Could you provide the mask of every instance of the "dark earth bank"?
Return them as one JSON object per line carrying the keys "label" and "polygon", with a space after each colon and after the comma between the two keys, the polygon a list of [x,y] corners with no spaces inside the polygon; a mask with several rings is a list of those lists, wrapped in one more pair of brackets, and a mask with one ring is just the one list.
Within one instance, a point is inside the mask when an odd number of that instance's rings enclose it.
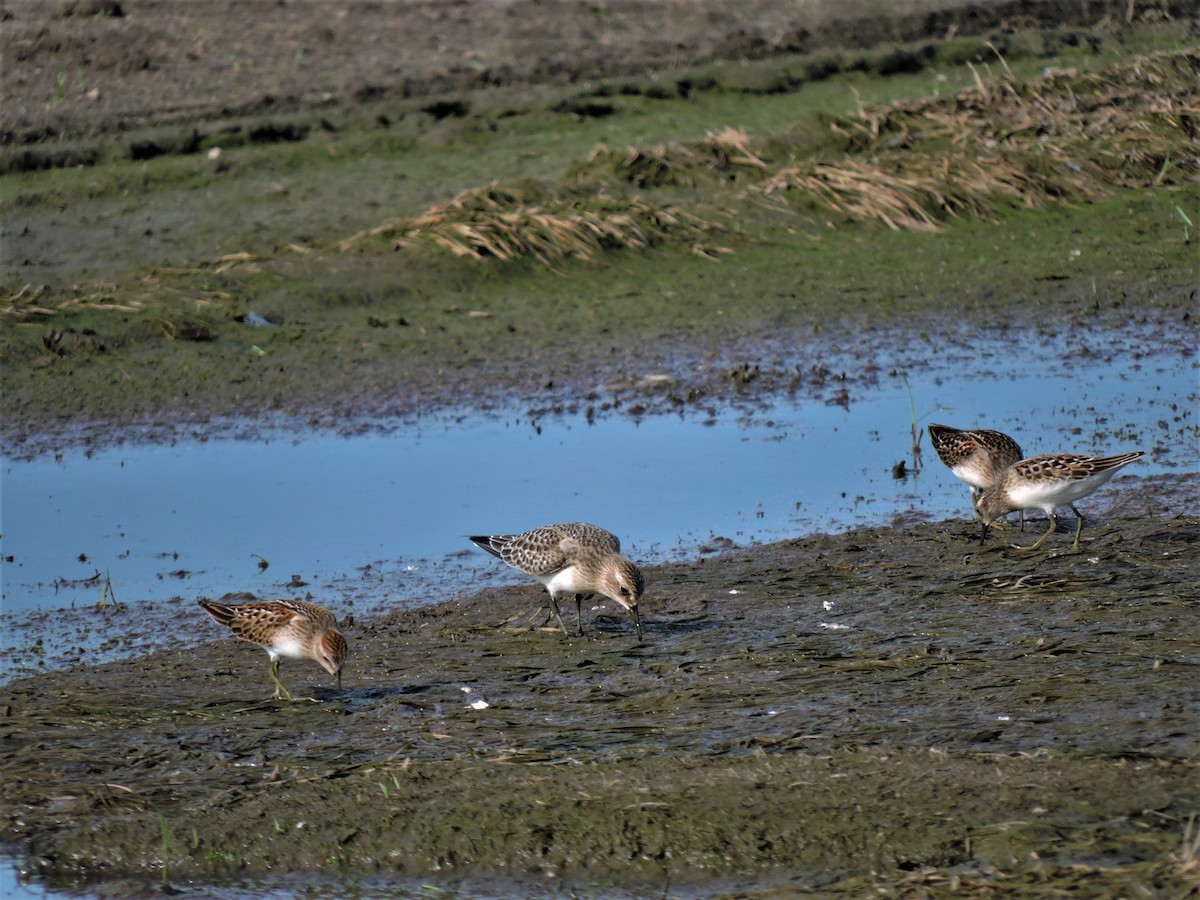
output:
{"label": "dark earth bank", "polygon": [[642,87],[665,98],[683,96],[719,76],[705,67],[820,52],[888,49],[879,60],[866,63],[883,76],[921,66],[921,43],[984,35],[1006,46],[1014,32],[1063,29],[1063,41],[1087,45],[1098,33],[1135,22],[1187,20],[1198,7],[1187,0],[994,0],[906,0],[884,4],[870,0],[800,3],[753,0],[733,5],[715,0],[610,0],[549,3],[538,0],[357,0],[332,6],[320,0],[173,2],[169,0],[6,0],[0,11],[6,74],[0,136],[8,169],[25,170],[93,162],[105,156],[98,136],[116,136],[124,153],[135,159],[198,149],[157,126],[190,126],[196,145],[208,127],[271,115],[276,124],[245,135],[251,141],[295,141],[353,111],[422,112],[440,118],[465,116],[487,93],[561,87],[616,78],[653,79]]}

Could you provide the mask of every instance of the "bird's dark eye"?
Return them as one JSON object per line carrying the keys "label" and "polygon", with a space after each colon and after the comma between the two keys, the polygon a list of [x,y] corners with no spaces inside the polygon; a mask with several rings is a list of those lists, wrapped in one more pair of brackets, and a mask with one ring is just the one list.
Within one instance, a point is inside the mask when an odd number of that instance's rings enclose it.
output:
{"label": "bird's dark eye", "polygon": [[627,588],[623,586],[620,589],[620,593],[624,596],[628,596],[629,592]]}

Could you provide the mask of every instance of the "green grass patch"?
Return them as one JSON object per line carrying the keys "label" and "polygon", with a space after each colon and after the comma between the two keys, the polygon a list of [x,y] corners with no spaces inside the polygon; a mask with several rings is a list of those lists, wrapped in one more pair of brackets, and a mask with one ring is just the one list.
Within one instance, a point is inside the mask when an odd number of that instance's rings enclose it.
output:
{"label": "green grass patch", "polygon": [[[241,148],[213,159],[197,154],[5,179],[3,203],[53,254],[67,259],[79,241],[106,277],[10,280],[0,295],[1,410],[15,421],[47,414],[132,417],[171,406],[232,411],[297,408],[354,393],[364,384],[395,395],[401,383],[480,366],[521,366],[525,360],[582,371],[631,352],[655,334],[717,343],[728,329],[769,332],[821,328],[838,321],[953,317],[1055,321],[1124,303],[1177,305],[1194,285],[1200,197],[1186,110],[1194,107],[1200,58],[1194,52],[1133,58],[1093,73],[982,77],[956,94],[933,94],[929,72],[868,82],[881,94],[921,88],[917,98],[877,104],[842,78],[788,96],[738,95],[739,125],[730,125],[732,93],[714,89],[686,102],[623,94],[611,98],[618,111],[604,120],[543,110],[501,118],[487,134],[468,118],[352,132],[333,131],[301,141]],[[658,143],[626,142],[642,133],[687,135]],[[53,197],[73,208],[70,214],[41,209]]]}

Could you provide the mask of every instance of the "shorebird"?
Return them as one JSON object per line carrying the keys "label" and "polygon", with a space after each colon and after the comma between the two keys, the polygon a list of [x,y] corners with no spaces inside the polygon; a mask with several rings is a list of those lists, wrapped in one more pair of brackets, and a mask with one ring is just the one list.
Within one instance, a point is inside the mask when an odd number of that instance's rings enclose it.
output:
{"label": "shorebird", "polygon": [[613,600],[629,611],[639,642],[642,635],[638,604],[644,589],[644,580],[641,571],[620,553],[620,541],[615,535],[594,525],[575,522],[542,526],[521,534],[470,536],[470,541],[514,568],[539,580],[550,594],[551,608],[564,635],[568,633],[556,602],[559,596],[574,594],[577,606],[577,633],[582,635],[581,610],[583,600],[599,593]]}
{"label": "shorebird", "polygon": [[966,430],[938,424],[929,424],[928,429],[932,446],[941,460],[956,477],[969,485],[973,503],[981,491],[989,486],[1010,466],[1024,458],[1021,448],[1014,439],[1002,432],[988,429]]}
{"label": "shorebird", "polygon": [[[928,429],[932,446],[941,460],[956,477],[968,484],[973,505],[982,490],[988,487],[1009,467],[1023,458],[1022,450],[1015,440],[1003,432],[986,429],[966,430],[938,424],[929,424]],[[1021,527],[1024,531],[1024,511],[1020,511]]]}
{"label": "shorebird", "polygon": [[1057,520],[1054,513],[1056,507],[1069,506],[1078,519],[1072,549],[1079,550],[1083,517],[1073,503],[1090,495],[1109,480],[1119,469],[1143,456],[1142,450],[1108,457],[1100,457],[1066,453],[1043,455],[1020,461],[1006,469],[994,483],[982,491],[975,501],[976,512],[983,525],[981,542],[986,539],[989,526],[999,517],[1014,510],[1041,509],[1050,519],[1050,528],[1033,545],[1014,548],[1023,551],[1037,550],[1057,529]]}
{"label": "shorebird", "polygon": [[222,603],[200,598],[198,603],[215,621],[230,628],[234,636],[262,647],[270,657],[269,674],[275,686],[274,699],[295,699],[278,678],[280,658],[313,659],[336,678],[339,691],[341,686],[341,673],[347,653],[347,645],[333,614],[323,607],[297,600],[253,600],[237,603]]}

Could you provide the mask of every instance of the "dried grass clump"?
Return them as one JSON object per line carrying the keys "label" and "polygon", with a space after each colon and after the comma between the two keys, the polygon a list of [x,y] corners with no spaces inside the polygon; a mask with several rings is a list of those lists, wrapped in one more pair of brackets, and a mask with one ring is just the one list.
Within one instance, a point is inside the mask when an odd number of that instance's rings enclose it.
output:
{"label": "dried grass clump", "polygon": [[736,168],[747,168],[761,170],[766,170],[769,165],[752,149],[750,137],[742,129],[726,128],[719,132],[710,132],[698,144],[699,151],[707,155],[711,166],[721,171],[726,171]]}
{"label": "dried grass clump", "polygon": [[779,171],[759,188],[767,194],[787,194],[791,203],[833,211],[852,221],[879,221],[892,228],[936,230],[940,221],[952,216],[985,216],[1003,201],[1037,208],[1054,199],[1072,200],[1096,197],[1112,186],[1143,188],[1196,177],[1195,161],[1200,155],[1200,50],[1145,57],[1094,73],[1063,72],[1025,83],[1009,75],[948,98],[931,98],[861,108],[857,115],[833,119],[829,125],[848,151],[871,160],[848,158],[837,163],[820,161]]}
{"label": "dried grass clump", "polygon": [[571,259],[589,260],[598,252],[608,250],[644,250],[669,238],[695,243],[714,226],[675,208],[654,206],[638,198],[622,200],[596,195],[583,198],[548,197],[543,203],[528,204],[518,195],[494,183],[464,192],[412,219],[395,220],[341,242],[343,252],[369,238],[387,238],[398,249],[430,245],[459,256],[477,259],[492,258],[508,261],[530,258],[550,268]]}
{"label": "dried grass clump", "polygon": [[1147,187],[1196,179],[1196,159],[1200,157],[1200,49],[1134,59],[1094,73],[1059,72],[1026,82],[1007,74],[951,96],[863,107],[855,115],[833,118],[829,125],[847,153],[837,160],[818,154],[809,162],[777,168],[769,157],[806,152],[794,142],[756,143],[742,130],[727,128],[699,140],[617,151],[600,145],[576,172],[566,194],[542,186],[506,187],[494,183],[464,193],[412,219],[392,221],[342,242],[342,251],[374,238],[387,238],[398,248],[429,245],[472,259],[535,260],[549,268],[571,259],[590,259],[604,249],[643,250],[668,240],[696,244],[715,226],[677,208],[609,195],[604,185],[613,178],[640,188],[696,187],[705,175],[727,183],[753,177],[754,185],[727,199],[782,198],[790,205],[816,209],[853,222],[877,222],[893,229],[935,231],[949,218],[993,216],[1004,204],[1038,208],[1052,201],[1096,198],[1115,186]]}
{"label": "dried grass clump", "polygon": [[143,312],[145,301],[137,298],[129,299],[117,298],[116,287],[111,285],[100,285],[101,290],[71,296],[64,299],[57,299],[47,285],[26,284],[16,292],[0,296],[0,318],[16,320],[35,319],[48,319],[63,313],[80,312],[103,312],[136,313]]}
{"label": "dried grass clump", "polygon": [[1188,881],[1196,891],[1200,893],[1200,825],[1194,813],[1187,822],[1181,844],[1178,850],[1170,855],[1170,860],[1174,863],[1177,873]]}
{"label": "dried grass clump", "polygon": [[989,83],[978,77],[976,88],[945,98],[928,98],[885,105],[862,106],[856,115],[836,118],[829,127],[841,138],[848,153],[876,153],[902,147],[911,152],[928,143],[956,148],[961,152],[1003,151],[1011,158],[1053,155],[1080,168],[1091,166],[1108,180],[1124,186],[1143,187],[1156,177],[1165,159],[1193,157],[1200,148],[1200,49],[1146,56],[1090,73],[1067,70],[1024,82],[1009,74]]}
{"label": "dried grass clump", "polygon": [[[1000,200],[1019,205],[1038,207],[1049,192],[1045,180],[1025,167],[1002,159],[964,160],[946,155],[936,158],[918,158],[888,167],[879,163],[848,160],[836,164],[818,163],[781,170],[760,187],[764,194],[796,193],[813,207],[839,215],[850,221],[881,223],[894,230],[937,231],[940,223],[950,217],[984,217],[994,212]],[[1079,198],[1092,194],[1083,183],[1063,183],[1056,186],[1054,192]]]}
{"label": "dried grass clump", "polygon": [[766,172],[769,164],[752,148],[751,139],[743,129],[726,128],[718,132],[709,132],[702,140],[662,144],[648,150],[632,147],[619,151],[600,144],[576,172],[577,179],[582,183],[603,179],[612,175],[641,189],[660,187],[695,187],[701,174],[717,174],[730,180],[745,172]]}

